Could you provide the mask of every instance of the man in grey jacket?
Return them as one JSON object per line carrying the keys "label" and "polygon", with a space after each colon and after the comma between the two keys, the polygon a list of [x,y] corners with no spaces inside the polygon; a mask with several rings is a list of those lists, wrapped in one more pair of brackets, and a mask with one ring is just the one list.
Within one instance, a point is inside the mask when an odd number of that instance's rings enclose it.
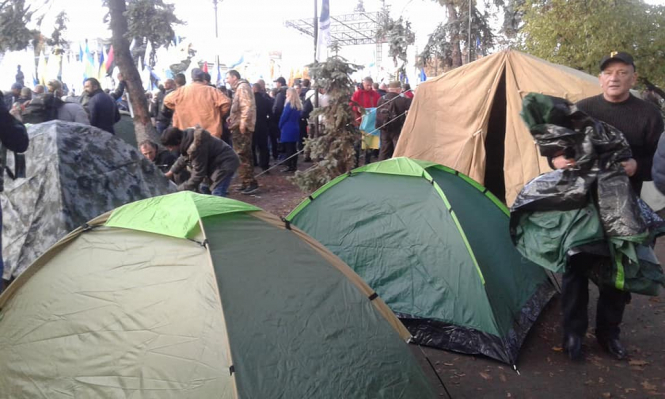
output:
{"label": "man in grey jacket", "polygon": [[[90,125],[90,120],[85,110],[81,104],[77,102],[69,102],[65,101],[61,103],[58,101],[57,112],[57,119],[60,120],[70,122],[75,122]],[[56,99],[61,99],[63,95],[62,83],[58,80],[50,80],[47,85],[49,92],[53,94]]]}

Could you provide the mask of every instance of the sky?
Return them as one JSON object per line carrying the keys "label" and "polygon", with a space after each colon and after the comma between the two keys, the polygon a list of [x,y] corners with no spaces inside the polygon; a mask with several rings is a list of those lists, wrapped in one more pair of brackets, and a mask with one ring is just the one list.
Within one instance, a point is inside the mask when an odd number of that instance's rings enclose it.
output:
{"label": "sky", "polygon": [[[281,65],[302,66],[313,62],[313,39],[291,28],[285,27],[284,22],[290,19],[313,18],[314,10],[314,0],[220,0],[218,4],[219,26],[219,41],[214,38],[215,26],[213,0],[165,0],[175,5],[175,14],[187,24],[174,27],[177,34],[191,40],[194,48],[198,50],[197,59],[213,62],[218,53],[222,63],[233,64],[241,55],[250,52],[266,54],[271,51],[282,51]],[[51,0],[48,6],[41,9],[45,16],[41,30],[46,34],[51,34],[56,14],[63,10],[67,11],[69,22],[65,38],[73,42],[75,49],[83,39],[110,38],[111,33],[103,19],[107,11],[100,0]],[[385,0],[386,5],[390,6],[392,17],[402,16],[411,23],[416,35],[416,44],[409,49],[409,59],[415,59],[415,55],[422,50],[430,34],[438,24],[446,19],[446,10],[433,0]],[[375,45],[364,46],[348,46],[343,48],[341,54],[351,62],[368,66],[375,62]],[[330,0],[331,15],[352,13],[359,0]],[[384,61],[371,73],[375,78],[387,76],[388,70],[394,69],[391,60],[387,60],[387,45],[383,45]],[[364,0],[365,10],[369,12],[381,10],[382,0]],[[646,0],[647,3],[665,5],[665,0]],[[418,74],[414,66],[407,70],[410,75]],[[265,59],[257,59],[256,63],[268,63],[267,54]],[[277,74],[287,74],[282,68]],[[493,24],[500,25],[501,21],[496,20]],[[35,3],[45,0],[30,0]]]}

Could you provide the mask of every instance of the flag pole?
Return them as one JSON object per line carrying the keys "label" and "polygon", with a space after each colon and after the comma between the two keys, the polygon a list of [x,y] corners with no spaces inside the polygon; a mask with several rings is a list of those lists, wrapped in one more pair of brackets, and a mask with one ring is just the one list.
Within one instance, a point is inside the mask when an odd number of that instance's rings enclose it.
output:
{"label": "flag pole", "polygon": [[471,41],[471,37],[472,15],[472,10],[473,0],[468,0],[469,2],[469,6],[468,27],[468,42],[467,47],[468,45],[467,56],[467,63],[471,63],[471,52],[472,48]]}

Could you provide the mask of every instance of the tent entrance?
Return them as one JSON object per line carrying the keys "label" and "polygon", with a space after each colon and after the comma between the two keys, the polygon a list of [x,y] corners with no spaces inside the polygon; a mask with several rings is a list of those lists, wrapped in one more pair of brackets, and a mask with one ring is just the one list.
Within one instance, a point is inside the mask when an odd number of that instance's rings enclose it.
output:
{"label": "tent entrance", "polygon": [[487,135],[485,141],[486,162],[485,173],[484,186],[502,202],[506,204],[506,196],[504,166],[506,126],[506,118],[507,106],[505,68],[501,75],[493,101],[489,119]]}

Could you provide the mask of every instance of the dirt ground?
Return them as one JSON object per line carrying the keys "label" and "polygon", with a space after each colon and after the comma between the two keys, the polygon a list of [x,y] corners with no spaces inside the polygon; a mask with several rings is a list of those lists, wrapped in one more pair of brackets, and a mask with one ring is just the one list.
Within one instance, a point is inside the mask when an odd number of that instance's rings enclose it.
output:
{"label": "dirt ground", "polygon": [[[616,361],[603,351],[596,342],[591,327],[587,335],[584,348],[586,356],[585,362],[576,363],[568,360],[561,348],[561,315],[558,295],[551,301],[532,328],[522,347],[518,361],[519,376],[510,366],[487,358],[465,355],[428,348],[411,347],[413,351],[441,397],[448,397],[426,359],[428,357],[453,398],[654,398],[665,397],[665,298],[662,293],[660,297],[633,296],[632,302],[626,308],[622,330],[622,340],[629,352],[629,360]],[[279,216],[285,216],[307,195],[285,178],[293,174],[279,173],[279,168],[258,178],[261,189],[257,194],[249,196],[233,193],[229,197],[253,204]],[[597,291],[592,284],[590,304],[590,327],[594,326]],[[665,237],[655,246],[659,259],[665,259]],[[299,163],[299,169],[306,169],[310,164]]]}

